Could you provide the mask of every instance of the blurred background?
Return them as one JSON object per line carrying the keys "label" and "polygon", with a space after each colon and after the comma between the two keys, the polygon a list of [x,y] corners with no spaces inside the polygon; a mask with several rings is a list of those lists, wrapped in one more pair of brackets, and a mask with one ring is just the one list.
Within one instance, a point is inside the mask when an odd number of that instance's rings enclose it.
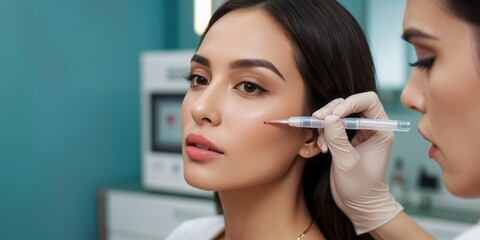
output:
{"label": "blurred background", "polygon": [[[141,139],[142,119],[142,55],[164,51],[190,51],[196,48],[199,38],[194,29],[194,0],[145,0],[139,1],[117,0],[65,0],[61,1],[51,0],[0,0],[0,239],[160,239],[168,228],[157,234],[154,229],[196,216],[185,211],[176,221],[167,218],[170,204],[156,205],[166,199],[179,202],[176,197],[184,199],[187,207],[191,198],[209,206],[200,214],[213,212],[208,195],[186,191],[167,191],[153,184],[146,187],[144,156]],[[438,231],[438,238],[446,237],[475,223],[479,217],[480,202],[476,200],[459,200],[450,195],[442,186],[440,168],[427,157],[428,144],[414,130],[407,134],[397,134],[389,168],[389,184],[399,200],[405,203],[406,210],[432,231]],[[391,118],[411,121],[415,127],[420,115],[405,110],[400,102],[400,93],[410,71],[408,64],[416,57],[411,48],[400,40],[404,1],[357,0],[339,0],[357,18],[367,34],[376,63],[381,98]],[[152,215],[152,209],[166,208],[156,217],[139,215],[133,220],[123,211],[131,205],[116,208],[112,203],[121,191],[123,200],[143,206],[150,204],[154,208],[141,210]],[[127,228],[135,224],[143,226],[133,230]],[[445,226],[451,226],[453,230],[444,233]],[[222,1],[213,1],[212,9]],[[207,4],[208,0],[200,0],[200,4]]]}

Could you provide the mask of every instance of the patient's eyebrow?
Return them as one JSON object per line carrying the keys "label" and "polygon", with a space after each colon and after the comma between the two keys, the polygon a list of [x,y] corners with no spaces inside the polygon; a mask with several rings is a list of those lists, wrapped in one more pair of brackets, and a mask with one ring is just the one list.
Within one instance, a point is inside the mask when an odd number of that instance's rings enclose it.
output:
{"label": "patient's eyebrow", "polygon": [[438,40],[438,38],[434,36],[424,32],[418,29],[414,28],[408,28],[403,32],[402,36],[401,36],[403,40],[410,43],[412,38],[422,38],[434,40]]}
{"label": "patient's eyebrow", "polygon": [[[277,75],[282,79],[285,80],[285,79],[278,69],[275,66],[275,65],[268,61],[264,59],[257,59],[251,58],[249,59],[239,59],[235,60],[230,64],[230,68],[236,69],[241,68],[251,68],[262,67],[267,69],[273,72]],[[210,67],[210,63],[209,59],[205,57],[198,54],[194,54],[191,60],[191,62],[196,62],[207,67]]]}
{"label": "patient's eyebrow", "polygon": [[275,66],[275,65],[268,61],[264,59],[240,59],[233,61],[230,65],[231,68],[251,68],[262,67],[268,69],[278,75],[281,79],[285,80],[285,79],[278,69]]}
{"label": "patient's eyebrow", "polygon": [[191,60],[191,62],[196,62],[207,67],[210,67],[210,63],[208,59],[207,58],[197,54],[194,54]]}

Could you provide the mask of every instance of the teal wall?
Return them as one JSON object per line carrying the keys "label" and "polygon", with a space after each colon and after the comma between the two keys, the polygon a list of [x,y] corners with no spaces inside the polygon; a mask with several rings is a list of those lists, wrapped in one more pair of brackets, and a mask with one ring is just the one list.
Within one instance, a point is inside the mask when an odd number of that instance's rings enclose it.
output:
{"label": "teal wall", "polygon": [[136,1],[124,0],[41,0],[0,0],[0,240],[41,239],[97,239],[96,192],[99,188],[131,179],[139,179],[140,174],[139,129],[139,77],[138,56],[141,51],[171,48],[194,48],[198,40],[191,26],[193,1],[147,0]]}
{"label": "teal wall", "polygon": [[364,0],[358,1],[360,0],[338,0],[355,18],[359,23],[362,27],[365,32],[367,27],[366,25],[367,19],[367,5],[368,1]]}

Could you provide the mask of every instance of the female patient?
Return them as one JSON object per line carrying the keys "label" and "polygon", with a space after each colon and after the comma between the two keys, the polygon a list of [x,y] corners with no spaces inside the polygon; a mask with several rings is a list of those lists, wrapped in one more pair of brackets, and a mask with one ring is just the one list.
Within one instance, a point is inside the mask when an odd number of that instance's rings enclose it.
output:
{"label": "female patient", "polygon": [[220,7],[213,15],[201,39],[200,45],[191,60],[190,73],[187,78],[191,86],[183,101],[182,112],[184,172],[188,184],[201,189],[217,191],[224,215],[198,219],[184,223],[171,234],[168,239],[367,239],[370,235],[356,236],[352,224],[336,206],[330,191],[330,154],[321,152],[317,144],[319,133],[316,129],[303,129],[263,123],[267,121],[295,116],[309,115],[333,99],[367,91],[375,91],[374,69],[367,43],[359,26],[352,16],[335,0],[231,0]]}

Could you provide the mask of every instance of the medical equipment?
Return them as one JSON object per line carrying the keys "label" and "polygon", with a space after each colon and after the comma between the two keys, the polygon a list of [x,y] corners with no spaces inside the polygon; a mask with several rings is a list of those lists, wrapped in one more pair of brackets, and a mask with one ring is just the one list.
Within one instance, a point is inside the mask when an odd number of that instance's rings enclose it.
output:
{"label": "medical equipment", "polygon": [[205,191],[192,187],[185,182],[183,172],[181,117],[181,107],[183,98],[189,87],[189,83],[182,77],[190,71],[190,62],[195,50],[179,50],[149,51],[141,53],[140,59],[141,81],[140,80],[141,126],[142,182],[142,187],[149,190],[198,196],[213,197],[213,192]]}
{"label": "medical equipment", "polygon": [[[406,132],[410,131],[410,122],[406,121],[391,120],[385,119],[377,119],[355,118],[342,118],[343,122],[346,129],[363,130],[395,131]],[[299,116],[295,117],[291,117],[287,119],[267,121],[263,123],[268,124],[287,124],[290,126],[304,128],[324,128],[324,120],[319,119],[314,117],[304,116]]]}

